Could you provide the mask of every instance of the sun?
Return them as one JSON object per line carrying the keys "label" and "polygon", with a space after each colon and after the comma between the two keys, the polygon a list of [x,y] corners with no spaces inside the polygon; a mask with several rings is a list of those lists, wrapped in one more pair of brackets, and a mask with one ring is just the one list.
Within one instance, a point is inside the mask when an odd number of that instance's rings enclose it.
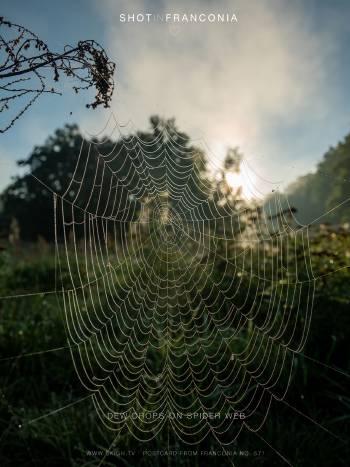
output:
{"label": "sun", "polygon": [[240,172],[226,172],[225,177],[228,184],[232,189],[237,189],[241,186],[243,196],[247,198],[254,198],[254,186],[252,182],[251,175],[248,176],[242,169]]}

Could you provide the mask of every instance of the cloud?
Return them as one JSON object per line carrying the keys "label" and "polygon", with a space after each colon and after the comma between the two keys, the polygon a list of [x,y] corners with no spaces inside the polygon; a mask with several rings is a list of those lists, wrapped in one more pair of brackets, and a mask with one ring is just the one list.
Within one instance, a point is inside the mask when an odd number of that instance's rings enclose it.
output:
{"label": "cloud", "polygon": [[[321,32],[315,33],[300,4],[270,0],[225,2],[221,1],[211,4],[201,1],[179,1],[175,5],[167,0],[158,5],[139,0],[135,2],[104,0],[95,4],[105,20],[108,50],[117,63],[117,95],[114,101],[114,110],[121,120],[131,119],[139,127],[145,127],[149,115],[156,113],[165,116],[175,116],[181,127],[196,137],[204,137],[216,153],[222,153],[225,146],[240,145],[248,157],[263,154],[275,157],[282,144],[281,139],[275,141],[271,133],[276,125],[291,126],[297,124],[302,125],[327,116],[328,97],[325,91],[327,79],[325,66],[333,46],[327,35]],[[147,13],[180,12],[188,13],[213,12],[235,12],[239,23],[223,23],[181,24],[177,27],[162,23],[120,23],[119,13]]]}

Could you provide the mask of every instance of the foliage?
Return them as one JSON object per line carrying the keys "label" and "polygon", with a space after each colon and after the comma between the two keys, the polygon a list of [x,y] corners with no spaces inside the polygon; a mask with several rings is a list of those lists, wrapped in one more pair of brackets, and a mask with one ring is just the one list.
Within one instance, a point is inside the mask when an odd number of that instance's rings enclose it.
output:
{"label": "foliage", "polygon": [[[72,365],[67,363],[69,356],[61,304],[54,294],[0,301],[1,326],[0,333],[1,371],[2,397],[0,411],[0,424],[3,431],[1,465],[98,465],[114,438],[113,433],[100,428],[92,403],[87,400],[77,403],[84,395]],[[345,441],[349,436],[349,406],[347,377],[308,358],[313,358],[349,374],[350,370],[346,341],[350,328],[348,286],[350,275],[344,253],[350,251],[350,236],[348,231],[322,228],[314,231],[310,241],[313,272],[317,279],[313,319],[306,347],[302,354],[296,355],[293,379],[287,397],[288,402]],[[323,430],[308,419],[278,402],[274,402],[261,434],[296,467],[326,466],[333,465],[345,466],[349,453],[346,444]],[[253,465],[280,466],[282,461],[271,449],[252,433],[244,431],[230,450],[236,452],[236,457],[219,457],[182,456],[174,458],[142,456],[142,450],[163,450],[168,442],[167,435],[161,433],[151,442],[141,446],[127,433],[117,440],[114,450],[118,454],[106,456],[103,465],[131,465],[151,466],[176,465],[182,466],[199,465],[235,465],[249,466]],[[39,255],[34,245],[32,251],[8,251],[1,254],[0,296],[39,290],[39,285],[48,291],[54,289],[54,252]],[[198,452],[223,448],[212,438],[207,438],[202,444],[194,447]],[[182,446],[170,433],[170,449],[190,450],[189,445]],[[26,357],[6,360],[6,358],[24,353],[35,353]],[[218,268],[213,277],[213,282],[223,274]],[[30,424],[24,422],[54,412]],[[75,404],[55,414],[55,409]],[[247,299],[236,295],[235,303]],[[253,452],[262,452],[259,457],[252,459]],[[253,297],[249,297],[245,307],[250,307]],[[151,358],[156,362],[161,357],[156,353]],[[228,283],[232,271],[226,271]],[[248,457],[238,453],[249,451]],[[305,258],[300,254],[300,266]],[[44,350],[61,349],[52,353]]]}
{"label": "foliage", "polygon": [[[134,213],[127,218],[123,213],[116,213],[116,220],[122,216],[128,231],[128,222],[134,219],[140,209],[140,203],[147,202],[142,193],[148,196],[149,188],[154,183],[168,193],[170,206],[177,204],[184,216],[189,209],[186,203],[186,193],[191,192],[194,197],[202,202],[192,212],[193,217],[210,217],[210,213],[215,212],[219,214],[229,206],[219,206],[220,199],[231,199],[230,209],[242,207],[242,201],[237,195],[228,197],[229,188],[224,178],[218,182],[216,191],[206,169],[205,154],[191,143],[189,136],[177,129],[174,119],[165,120],[153,115],[150,119],[150,130],[121,137],[116,141],[108,139],[91,141],[84,140],[77,125],[66,125],[47,139],[44,145],[35,147],[29,157],[17,163],[29,170],[22,176],[17,176],[9,187],[2,193],[2,218],[17,218],[22,240],[37,240],[39,235],[50,241],[54,240],[53,207],[53,192],[73,202],[76,198],[77,192],[81,192],[78,199],[87,200],[90,192],[97,188],[95,177],[101,177],[103,171],[105,180],[101,192],[101,206],[104,206],[112,182],[119,204],[125,206],[133,202],[136,208],[127,210]],[[134,176],[135,168],[140,167],[144,169],[144,175]],[[146,159],[140,148],[152,156]],[[178,201],[180,191],[185,191],[182,200]],[[80,207],[86,210],[86,204],[80,202]],[[74,183],[69,184],[74,174]],[[83,177],[84,183],[80,184]]]}
{"label": "foliage", "polygon": [[[324,222],[330,222],[338,224],[344,223],[350,221],[349,208],[350,166],[350,133],[345,138],[334,147],[330,148],[323,157],[315,172],[300,177],[286,189],[286,196],[290,204],[296,207],[298,211],[297,216],[298,221],[303,224],[307,224],[315,220],[319,223]],[[277,196],[271,196],[269,203]]]}

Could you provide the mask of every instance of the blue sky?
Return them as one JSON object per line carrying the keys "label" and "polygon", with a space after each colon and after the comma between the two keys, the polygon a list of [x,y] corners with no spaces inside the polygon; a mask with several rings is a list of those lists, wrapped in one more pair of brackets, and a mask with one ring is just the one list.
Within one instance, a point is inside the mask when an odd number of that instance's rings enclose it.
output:
{"label": "blue sky", "polygon": [[[293,1],[283,0],[219,1],[214,3],[203,1],[138,1],[114,0],[38,1],[2,0],[1,14],[13,21],[26,26],[47,42],[52,49],[58,50],[81,39],[94,39],[101,43],[117,65],[116,80],[117,88],[112,107],[120,123],[131,120],[137,128],[146,128],[148,116],[156,113],[170,117],[175,116],[181,128],[196,139],[205,140],[211,149],[213,165],[217,164],[228,146],[240,146],[256,176],[252,175],[258,191],[267,192],[272,187],[263,183],[265,178],[282,187],[299,175],[312,170],[329,146],[336,144],[350,129],[350,0],[323,0]],[[4,187],[17,170],[15,161],[28,156],[33,146],[42,143],[53,130],[67,122],[77,122],[84,131],[96,133],[103,127],[109,115],[109,110],[92,111],[84,108],[89,96],[76,96],[67,88],[63,96],[45,96],[25,114],[14,128],[0,137],[0,188]],[[235,12],[238,24],[182,24],[174,30],[170,24],[124,24],[119,21],[119,13],[161,13],[165,12],[198,13],[203,12]]]}

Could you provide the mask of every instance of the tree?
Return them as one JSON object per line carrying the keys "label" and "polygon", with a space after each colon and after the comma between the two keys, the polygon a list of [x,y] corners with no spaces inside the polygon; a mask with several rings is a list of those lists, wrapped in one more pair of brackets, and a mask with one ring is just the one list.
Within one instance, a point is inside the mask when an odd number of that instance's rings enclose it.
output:
{"label": "tree", "polygon": [[241,217],[236,214],[248,208],[247,204],[242,195],[242,187],[238,185],[235,187],[230,185],[228,178],[228,174],[239,174],[241,169],[241,164],[243,157],[238,148],[229,148],[223,161],[222,166],[215,175],[215,182],[213,186],[213,192],[207,205],[205,211],[206,217],[211,220],[212,227],[218,225],[217,218],[220,218],[219,229],[224,230],[228,223],[231,233],[242,231],[243,225]]}
{"label": "tree", "polygon": [[177,128],[175,119],[164,119],[157,116],[150,117],[151,131],[143,132],[138,132],[137,136],[147,152],[152,156],[149,159],[150,166],[149,171],[150,177],[157,186],[162,186],[164,191],[168,191],[168,200],[171,206],[177,205],[183,214],[188,208],[187,202],[188,198],[188,193],[192,193],[190,198],[199,202],[207,199],[209,194],[209,183],[207,178],[206,157],[203,151],[192,144],[189,136]]}
{"label": "tree", "polygon": [[[53,193],[64,196],[68,202],[72,202],[81,209],[87,209],[87,199],[91,199],[88,210],[98,215],[112,211],[105,206],[113,204],[114,196],[109,196],[109,192],[112,187],[120,208],[113,211],[113,217],[119,227],[121,236],[127,233],[130,222],[136,218],[146,195],[159,203],[159,194],[168,190],[168,204],[173,206],[177,205],[183,216],[189,207],[186,203],[186,190],[201,200],[207,199],[208,195],[205,191],[205,154],[190,144],[190,138],[184,133],[178,131],[174,120],[164,120],[157,117],[151,117],[151,130],[125,136],[116,141],[107,140],[99,141],[84,141],[77,125],[66,125],[47,139],[44,145],[35,147],[27,159],[19,161],[19,165],[28,169],[28,173],[15,178],[13,182],[2,194],[3,216],[10,220],[13,216],[18,220],[22,239],[35,241],[39,235],[50,241],[54,239],[53,206]],[[178,191],[183,194],[183,203],[179,202]]]}
{"label": "tree", "polygon": [[[49,240],[54,239],[53,210],[52,191],[63,192],[70,177],[72,177],[77,156],[81,147],[82,137],[76,125],[67,125],[62,129],[57,130],[54,135],[49,137],[44,145],[35,147],[27,159],[18,161],[18,165],[28,168],[28,173],[20,177],[16,177],[13,182],[2,194],[3,206],[3,216],[8,218],[15,217],[18,221],[20,226],[22,239],[29,240],[36,240],[39,235]],[[44,182],[49,189],[39,182]]]}
{"label": "tree", "polygon": [[[10,22],[0,16],[0,89],[3,94],[0,99],[0,112],[8,116],[5,125],[0,129],[0,133],[6,132],[43,93],[60,94],[51,83],[58,83],[62,75],[73,78],[75,83],[73,87],[75,92],[95,88],[96,92],[94,100],[86,106],[94,108],[100,105],[109,107],[114,89],[113,77],[116,64],[110,61],[104,49],[96,42],[92,40],[79,41],[76,46],[65,46],[63,52],[54,52],[49,49],[48,45],[36,35],[24,27]],[[19,99],[21,104],[17,103]]]}
{"label": "tree", "polygon": [[331,147],[325,154],[317,166],[315,173],[307,174],[299,178],[287,188],[286,193],[289,203],[294,205],[298,210],[298,219],[301,223],[306,224],[316,220],[319,222],[326,222],[341,223],[350,221],[349,206],[348,200],[349,196],[350,168],[350,133],[334,147]]}

